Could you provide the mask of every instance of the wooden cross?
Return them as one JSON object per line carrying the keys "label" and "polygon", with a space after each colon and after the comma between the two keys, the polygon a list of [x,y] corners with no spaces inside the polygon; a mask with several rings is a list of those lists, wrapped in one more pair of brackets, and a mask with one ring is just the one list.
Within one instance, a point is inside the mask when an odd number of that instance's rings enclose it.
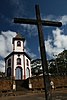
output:
{"label": "wooden cross", "polygon": [[23,24],[21,23],[26,24],[28,24],[37,25],[38,29],[39,40],[40,46],[40,50],[42,62],[43,76],[44,82],[45,92],[45,96],[46,100],[50,100],[50,97],[48,95],[50,94],[48,93],[50,90],[50,83],[49,79],[48,68],[46,56],[45,46],[44,42],[44,38],[43,34],[42,25],[48,26],[52,26],[61,27],[62,25],[62,23],[60,22],[49,21],[41,20],[40,14],[39,5],[35,5],[36,14],[36,18],[38,19],[30,19],[18,18],[14,18],[14,23],[18,23]]}

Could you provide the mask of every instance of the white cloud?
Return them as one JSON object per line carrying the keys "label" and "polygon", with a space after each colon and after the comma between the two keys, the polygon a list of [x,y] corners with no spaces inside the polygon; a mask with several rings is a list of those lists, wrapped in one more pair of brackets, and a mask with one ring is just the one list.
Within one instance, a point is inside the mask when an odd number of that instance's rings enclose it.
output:
{"label": "white cloud", "polygon": [[60,21],[61,21],[63,25],[66,25],[67,23],[67,15],[63,15],[65,16],[61,16],[59,20]]}
{"label": "white cloud", "polygon": [[53,57],[53,55],[56,55],[63,51],[65,49],[67,49],[67,42],[66,44],[67,39],[67,35],[62,34],[63,32],[64,31],[59,29],[59,28],[55,28],[57,29],[52,31],[53,35],[53,40],[52,38],[48,38],[45,42],[47,54],[51,57]]}
{"label": "white cloud", "polygon": [[46,15],[48,16],[43,16],[42,19],[45,20],[56,20],[56,16],[52,15]]}
{"label": "white cloud", "polygon": [[[56,55],[61,52],[65,49],[67,49],[67,42],[66,44],[67,39],[67,35],[62,34],[64,33],[64,29],[60,30],[59,28],[55,28],[57,29],[52,31],[53,37],[54,38],[52,38],[48,36],[48,38],[45,42],[47,54],[51,57],[49,58],[53,57],[54,53]],[[56,17],[58,16],[48,15],[50,16],[46,16],[46,20],[50,20],[54,21],[52,20],[62,22],[62,26],[67,25],[67,15],[60,16]],[[44,18],[44,17],[43,16],[43,18]]]}
{"label": "white cloud", "polygon": [[26,47],[24,51],[31,57],[31,59],[35,59],[36,58],[36,54],[34,54],[27,46],[27,49]]}
{"label": "white cloud", "polygon": [[20,24],[23,26],[24,30],[25,33],[27,31],[30,37],[31,36],[36,36],[38,34],[36,25],[23,24]]}
{"label": "white cloud", "polygon": [[[24,52],[25,52],[33,59],[37,58],[36,57],[36,55],[29,49],[27,45],[27,41],[25,39],[24,46]],[[25,47],[26,47],[26,48],[25,49]]]}
{"label": "white cloud", "polygon": [[62,25],[66,25],[67,23],[67,15],[59,16],[49,15],[45,17],[42,18],[45,20],[49,20],[62,22]]}
{"label": "white cloud", "polygon": [[5,62],[4,64],[4,59],[12,50],[12,39],[16,34],[16,32],[8,31],[4,32],[3,30],[0,34],[0,58],[2,58],[0,61],[0,71],[4,71],[5,67],[4,69]]}
{"label": "white cloud", "polygon": [[9,0],[10,6],[11,8],[12,6],[12,12],[11,12],[14,17],[23,17],[21,16],[26,15],[25,10],[25,6],[24,2],[21,1],[23,0]]}
{"label": "white cloud", "polygon": [[0,53],[0,57],[1,55],[4,59],[5,56],[8,56],[6,55],[12,51],[12,39],[16,34],[16,32],[8,31],[4,32],[3,30],[0,35],[0,47],[1,45]]}

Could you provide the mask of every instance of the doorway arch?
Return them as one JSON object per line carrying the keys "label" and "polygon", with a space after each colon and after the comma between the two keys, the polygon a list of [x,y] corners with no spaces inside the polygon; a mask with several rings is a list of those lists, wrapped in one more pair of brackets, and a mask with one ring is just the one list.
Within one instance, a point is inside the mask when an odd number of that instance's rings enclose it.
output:
{"label": "doorway arch", "polygon": [[15,71],[16,75],[15,73],[16,80],[21,80],[22,78],[22,69],[19,65],[18,68],[17,66]]}

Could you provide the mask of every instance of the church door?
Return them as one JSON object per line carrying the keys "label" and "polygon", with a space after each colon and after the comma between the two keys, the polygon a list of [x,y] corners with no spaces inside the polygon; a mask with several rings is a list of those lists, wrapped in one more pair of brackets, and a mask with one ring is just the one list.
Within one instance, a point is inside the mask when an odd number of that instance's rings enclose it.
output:
{"label": "church door", "polygon": [[21,67],[17,67],[16,70],[16,78],[17,80],[21,80],[22,78],[22,68]]}

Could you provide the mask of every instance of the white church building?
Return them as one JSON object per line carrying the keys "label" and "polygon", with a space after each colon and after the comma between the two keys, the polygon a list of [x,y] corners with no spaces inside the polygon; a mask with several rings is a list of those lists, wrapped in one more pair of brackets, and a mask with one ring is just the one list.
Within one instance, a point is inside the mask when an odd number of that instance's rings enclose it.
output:
{"label": "white church building", "polygon": [[24,51],[24,44],[25,38],[18,34],[13,38],[12,42],[13,46],[13,50],[5,59],[5,75],[6,77],[10,77],[16,80],[24,80],[30,77],[31,77],[31,59],[27,53],[25,52]]}

